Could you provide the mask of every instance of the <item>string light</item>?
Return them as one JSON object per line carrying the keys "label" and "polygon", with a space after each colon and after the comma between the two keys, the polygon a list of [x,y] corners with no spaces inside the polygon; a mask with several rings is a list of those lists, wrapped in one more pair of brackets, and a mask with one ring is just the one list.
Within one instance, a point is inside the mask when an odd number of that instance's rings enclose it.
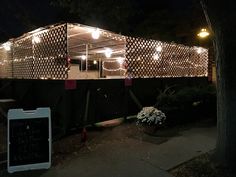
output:
{"label": "string light", "polygon": [[202,52],[201,48],[198,48],[197,53],[199,54],[203,53]]}
{"label": "string light", "polygon": [[163,47],[159,45],[159,46],[156,47],[156,51],[153,57],[154,59],[155,60],[159,60],[161,55],[162,48]]}
{"label": "string light", "polygon": [[105,63],[117,63],[119,61],[115,60],[111,60],[113,61],[102,61]]}
{"label": "string light", "polygon": [[117,60],[119,64],[122,64],[124,62],[125,58],[121,57],[118,57]]}
{"label": "string light", "polygon": [[200,47],[195,47],[196,52],[199,54],[203,53],[204,51],[204,49]]}
{"label": "string light", "polygon": [[162,47],[161,46],[157,46],[156,49],[157,52],[161,52],[162,51]]}
{"label": "string light", "polygon": [[33,44],[37,44],[41,42],[41,38],[37,36],[33,36],[32,38],[32,42]]}
{"label": "string light", "polygon": [[159,60],[160,58],[160,54],[156,54],[152,57],[156,60]]}
{"label": "string light", "polygon": [[126,69],[122,68],[115,69],[111,69],[105,68],[103,65],[103,70],[111,72],[124,71],[126,71]]}
{"label": "string light", "polygon": [[102,35],[108,38],[110,38],[114,40],[121,41],[125,42],[126,41],[126,37],[122,35],[119,35],[112,33],[104,31],[100,32],[102,33]]}
{"label": "string light", "polygon": [[126,71],[126,69],[122,68],[121,64],[119,67],[120,68],[115,69],[111,69],[105,68],[104,64],[107,63],[115,63],[119,62],[116,60],[114,61],[106,61],[102,62],[102,69],[106,71],[112,72],[121,71]]}
{"label": "string light", "polygon": [[3,48],[7,51],[10,51],[11,49],[11,43],[9,42],[7,42],[3,44]]}

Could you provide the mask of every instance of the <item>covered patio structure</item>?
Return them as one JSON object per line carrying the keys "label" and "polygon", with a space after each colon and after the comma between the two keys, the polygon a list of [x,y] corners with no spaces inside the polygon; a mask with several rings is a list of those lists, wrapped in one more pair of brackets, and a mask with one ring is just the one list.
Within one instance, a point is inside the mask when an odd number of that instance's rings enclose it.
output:
{"label": "covered patio structure", "polygon": [[195,46],[191,47],[173,43],[169,43],[148,39],[137,38],[125,36],[97,28],[78,24],[64,23],[66,24],[57,24],[37,29],[27,33],[18,38],[10,40],[0,45],[0,78],[33,79],[49,79],[62,80],[71,79],[75,80],[88,79],[105,79],[130,77],[135,78],[150,78],[173,77],[206,77],[208,74],[208,50],[204,48]]}
{"label": "covered patio structure", "polygon": [[[65,132],[71,128],[84,126],[89,124],[120,117],[126,117],[130,115],[135,115],[140,109],[140,107],[154,105],[156,101],[157,89],[163,89],[167,86],[176,85],[180,87],[207,84],[208,68],[208,49],[194,46],[186,46],[179,44],[163,42],[149,39],[137,38],[116,34],[106,30],[79,24],[62,23],[64,24],[56,24],[34,30],[19,37],[0,44],[0,88],[0,99],[10,98],[16,100],[16,106],[13,108],[34,109],[40,107],[50,107],[52,111],[53,128],[58,127]],[[66,87],[66,83],[73,81],[72,88]]]}

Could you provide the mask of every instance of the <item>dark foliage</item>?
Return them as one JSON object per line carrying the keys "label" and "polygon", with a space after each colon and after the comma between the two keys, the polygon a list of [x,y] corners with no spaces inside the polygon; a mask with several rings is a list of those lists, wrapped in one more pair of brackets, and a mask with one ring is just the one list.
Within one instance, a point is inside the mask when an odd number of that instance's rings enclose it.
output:
{"label": "dark foliage", "polygon": [[170,172],[174,177],[223,177],[235,177],[236,175],[236,173],[227,169],[219,168],[219,165],[214,161],[215,157],[214,158],[215,155],[213,151],[206,153],[199,156],[191,160],[186,162],[183,164],[179,166],[174,169],[171,169]]}
{"label": "dark foliage", "polygon": [[51,0],[53,6],[61,10],[60,17],[66,21],[74,21],[87,24],[92,26],[96,26],[127,35],[150,38],[167,41],[174,41],[180,43],[195,45],[198,44],[195,37],[196,32],[201,26],[205,26],[205,22],[199,1],[195,0],[188,0],[176,1],[172,0],[164,1],[158,1],[132,0],[127,1],[125,0],[118,1],[114,0],[100,0],[98,4],[96,0],[84,1],[86,0]]}
{"label": "dark foliage", "polygon": [[156,107],[161,110],[166,114],[167,118],[167,125],[169,122],[169,124],[186,121],[184,122],[186,122],[204,118],[216,118],[216,93],[215,86],[211,85],[207,85],[209,86],[190,87],[180,88],[182,89],[175,87],[166,87],[163,91],[159,91],[159,95],[157,97],[157,101],[155,107]]}
{"label": "dark foliage", "polygon": [[128,0],[130,1],[122,0],[118,1],[114,0],[102,0],[98,1],[94,0],[47,0],[35,1],[23,0],[19,1],[15,0],[2,0],[0,8],[0,17],[1,21],[0,32],[0,40],[3,41],[13,37],[17,37],[24,33],[39,27],[54,23],[63,22],[74,22],[94,26],[131,36],[136,36],[166,41],[172,41],[189,45],[199,45],[199,42],[195,36],[197,31],[203,26],[205,26],[205,20],[198,0],[188,0],[176,1],[172,0],[162,1]]}

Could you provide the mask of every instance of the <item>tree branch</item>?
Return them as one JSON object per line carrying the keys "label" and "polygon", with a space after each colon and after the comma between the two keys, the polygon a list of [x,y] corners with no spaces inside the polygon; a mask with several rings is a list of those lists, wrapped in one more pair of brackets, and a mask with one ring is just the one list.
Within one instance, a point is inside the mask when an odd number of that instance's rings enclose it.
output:
{"label": "tree branch", "polygon": [[204,14],[208,25],[211,32],[214,33],[213,29],[212,31],[212,26],[208,13],[206,4],[204,0],[200,0],[200,5],[201,3],[202,9]]}

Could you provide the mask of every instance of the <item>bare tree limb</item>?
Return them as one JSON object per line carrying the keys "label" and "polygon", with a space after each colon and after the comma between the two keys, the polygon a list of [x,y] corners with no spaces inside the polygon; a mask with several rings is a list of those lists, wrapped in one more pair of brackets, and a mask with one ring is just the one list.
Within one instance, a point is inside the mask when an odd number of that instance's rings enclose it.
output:
{"label": "bare tree limb", "polygon": [[208,13],[206,4],[204,0],[200,0],[200,5],[201,3],[202,9],[204,14],[208,25],[211,32],[213,33],[215,31],[212,30],[212,26]]}

